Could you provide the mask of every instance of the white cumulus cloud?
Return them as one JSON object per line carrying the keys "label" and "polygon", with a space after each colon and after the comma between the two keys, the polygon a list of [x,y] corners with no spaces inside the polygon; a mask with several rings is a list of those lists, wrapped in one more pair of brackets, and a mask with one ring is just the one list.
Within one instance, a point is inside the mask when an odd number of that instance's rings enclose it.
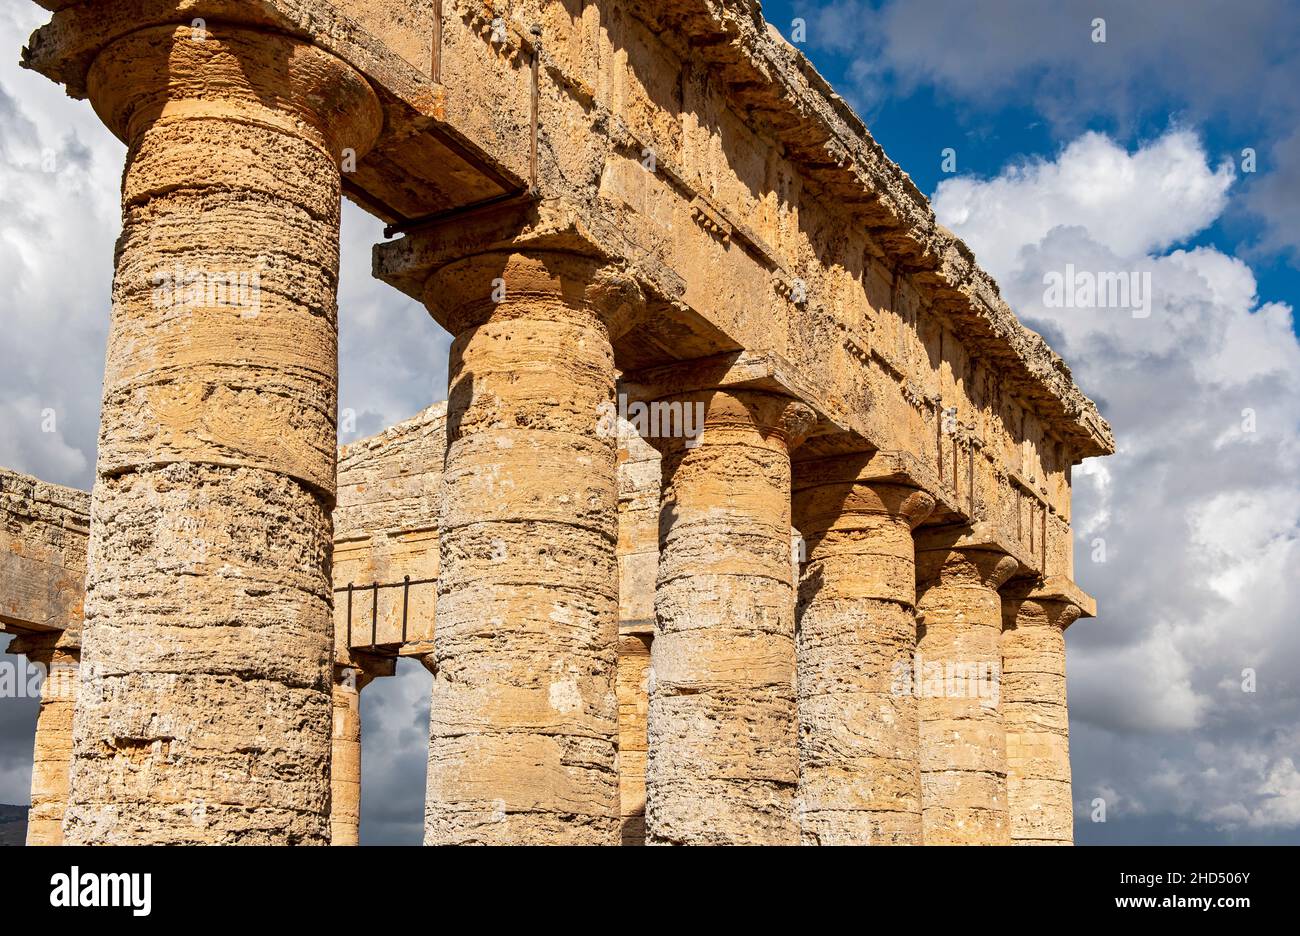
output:
{"label": "white cumulus cloud", "polygon": [[[1293,608],[1300,604],[1300,579],[1294,572],[1300,528],[1300,352],[1289,304],[1261,300],[1248,263],[1208,246],[1178,247],[1214,223],[1234,197],[1232,168],[1212,165],[1195,134],[1179,128],[1132,151],[1097,133],[1082,134],[1052,159],[1013,165],[993,179],[954,179],[943,182],[934,198],[938,218],[970,243],[1027,324],[1047,336],[1114,426],[1119,451],[1075,472],[1076,577],[1099,599],[1100,618],[1078,622],[1067,635],[1077,813],[1086,818],[1093,797],[1110,795],[1110,828],[1128,816],[1169,814],[1200,828],[1293,830],[1300,825],[1300,786],[1294,782],[1294,733],[1277,730],[1300,721],[1300,704],[1291,675],[1300,667]],[[1096,273],[1150,273],[1152,304],[1147,319],[1113,308],[1060,308],[1045,300],[1045,276],[1071,269]],[[1254,691],[1243,690],[1254,672]]]}

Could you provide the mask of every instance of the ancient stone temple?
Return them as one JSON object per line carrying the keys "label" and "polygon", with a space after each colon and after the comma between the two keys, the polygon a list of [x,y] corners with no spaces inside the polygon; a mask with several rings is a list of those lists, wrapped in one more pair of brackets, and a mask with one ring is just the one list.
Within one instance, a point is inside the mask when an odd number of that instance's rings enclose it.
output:
{"label": "ancient stone temple", "polygon": [[[41,0],[53,13],[23,52],[23,62],[88,102],[127,146],[96,480],[86,520],[49,522],[66,496],[19,477],[4,481],[0,621],[23,634],[18,650],[80,662],[75,705],[52,701],[38,726],[32,840],[80,843],[356,843],[362,738],[359,693],[409,655],[433,672],[425,828],[426,843],[1067,844],[1073,839],[1063,629],[1095,607],[1073,583],[1071,466],[1114,450],[1109,428],[1041,337],[1022,327],[965,245],[937,224],[925,198],[800,52],[763,21],[756,0]],[[422,304],[452,337],[446,403],[336,453],[339,200],[344,196],[388,224],[373,273]]]}

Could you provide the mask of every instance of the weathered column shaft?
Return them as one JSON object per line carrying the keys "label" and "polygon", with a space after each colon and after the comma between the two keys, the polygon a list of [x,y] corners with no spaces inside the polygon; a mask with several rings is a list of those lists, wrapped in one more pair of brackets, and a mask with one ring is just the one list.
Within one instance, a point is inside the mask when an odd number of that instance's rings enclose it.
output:
{"label": "weathered column shaft", "polygon": [[30,809],[26,845],[61,845],[63,841],[62,823],[68,799],[70,766],[73,742],[73,719],[78,681],[79,653],[57,650],[44,663],[48,667],[44,683],[34,742]]}
{"label": "weathered column shaft", "polygon": [[331,770],[330,844],[336,846],[354,846],[359,844],[360,801],[361,791],[361,737],[360,692],[364,684],[361,672],[355,667],[335,664],[332,701],[333,719]]}
{"label": "weathered column shaft", "polygon": [[73,714],[79,678],[80,649],[61,632],[50,635],[21,635],[10,644],[9,653],[24,655],[31,664],[45,671],[41,687],[41,700],[34,739],[30,798],[26,842],[30,846],[57,846],[63,843],[62,823],[67,803],[73,740]]}
{"label": "weathered column shaft", "polygon": [[918,549],[918,657],[912,675],[919,702],[923,838],[925,844],[1009,844],[1010,838],[1007,805],[1006,745],[1000,700],[1001,666],[1001,600],[997,590],[1018,569],[1017,561],[991,548],[943,546]]}
{"label": "weathered column shaft", "polygon": [[915,611],[916,577],[912,529],[931,512],[934,502],[927,494],[905,484],[859,479],[861,456],[798,466],[793,521],[804,537],[807,557],[800,578],[798,627],[799,803],[801,841],[806,844],[921,844],[921,795],[917,698],[898,674],[912,665],[917,635]]}
{"label": "weathered column shaft", "polygon": [[643,634],[627,634],[620,637],[619,644],[617,691],[619,708],[619,774],[621,826],[621,844],[627,846],[645,845],[645,777],[647,750],[648,681],[650,665],[650,636]]}
{"label": "weathered column shaft", "polygon": [[96,481],[92,499],[87,609],[83,645],[87,674],[77,706],[71,793],[65,826],[69,843],[324,843],[328,841],[331,630],[330,555],[336,448],[338,238],[341,155],[346,148],[363,154],[378,134],[382,116],[374,91],[352,68],[320,49],[283,35],[211,25],[201,34],[187,26],[151,28],[126,35],[100,51],[88,76],[89,94],[99,115],[129,146],[123,185],[123,230],[118,244]]}
{"label": "weathered column shaft", "polygon": [[1013,844],[1073,844],[1073,827],[1064,630],[1080,616],[1080,608],[1065,600],[1006,598],[1003,603],[1003,684],[1002,697],[1007,749],[1010,832]]}
{"label": "weathered column shaft", "polygon": [[451,350],[447,448],[440,527],[441,578],[439,582],[425,840],[429,843],[619,843],[618,727],[615,693],[618,592],[616,434],[597,432],[600,412],[614,400],[615,375],[600,263],[571,253],[486,253],[442,268],[428,281],[426,303],[440,308],[456,339]]}
{"label": "weathered column shaft", "polygon": [[811,426],[811,410],[781,395],[741,390],[686,394],[671,401],[704,408],[703,431],[695,440],[655,439],[663,454],[663,491],[660,516],[661,551],[655,598],[656,634],[652,647],[646,787],[648,843],[793,844],[799,840],[794,800],[798,769],[795,693],[794,594],[791,552],[790,453]]}

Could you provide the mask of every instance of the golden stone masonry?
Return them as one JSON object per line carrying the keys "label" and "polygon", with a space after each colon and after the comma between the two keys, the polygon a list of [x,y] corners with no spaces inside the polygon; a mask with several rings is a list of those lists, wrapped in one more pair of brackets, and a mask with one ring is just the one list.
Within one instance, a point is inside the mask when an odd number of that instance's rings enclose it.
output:
{"label": "golden stone masonry", "polygon": [[[1109,428],[1042,338],[1020,325],[990,278],[802,54],[765,23],[754,0],[39,0],[53,14],[22,52],[24,63],[88,102],[127,147],[95,487],[90,496],[0,471],[0,623],[32,661],[80,673],[43,700],[34,753],[30,843],[357,843],[363,734],[358,694],[409,655],[433,672],[425,827],[426,844],[1067,844],[1073,841],[1063,629],[1095,606],[1072,582],[1071,466],[1114,450]],[[452,337],[447,400],[375,437],[336,450],[340,197],[387,222],[373,274],[422,304]]]}

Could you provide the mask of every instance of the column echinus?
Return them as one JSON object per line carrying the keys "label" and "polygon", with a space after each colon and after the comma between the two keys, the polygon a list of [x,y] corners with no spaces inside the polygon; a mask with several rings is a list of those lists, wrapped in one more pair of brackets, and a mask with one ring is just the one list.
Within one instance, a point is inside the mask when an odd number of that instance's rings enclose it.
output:
{"label": "column echinus", "polygon": [[794,524],[804,538],[806,553],[799,587],[798,686],[800,741],[799,810],[803,844],[922,844],[917,698],[913,692],[899,691],[899,666],[911,667],[917,639],[915,551],[912,530],[932,512],[934,499],[882,465],[887,455],[846,455],[797,464],[795,469]]}
{"label": "column echinus", "polygon": [[1008,796],[1012,844],[1073,844],[1073,825],[1068,714],[1066,692],[1065,629],[1081,616],[1082,609],[1069,597],[1033,593],[1004,595],[1002,640],[1003,672],[1002,696],[1008,759]]}
{"label": "column echinus", "polygon": [[435,270],[425,286],[425,302],[455,337],[450,353],[446,456],[439,527],[441,568],[437,602],[425,834],[426,844],[491,843],[618,844],[620,839],[616,673],[618,597],[616,433],[600,432],[600,413],[614,401],[615,375],[612,344],[638,306],[635,286],[603,261],[579,254],[522,247],[461,258]]}
{"label": "column echinus", "polygon": [[913,669],[913,691],[918,695],[923,838],[924,844],[1010,844],[1007,792],[1007,751],[1000,698],[1002,609],[999,589],[1019,569],[1018,561],[990,544],[958,544],[947,541],[946,534],[925,532],[917,538],[918,626],[917,656]]}
{"label": "column echinus", "polygon": [[92,496],[82,687],[77,706],[66,836],[68,843],[328,843],[331,728],[331,514],[335,493],[338,253],[341,155],[349,148],[361,156],[377,138],[383,116],[373,90],[353,68],[317,47],[283,35],[212,24],[200,31],[188,25],[144,28],[117,38],[99,51],[87,76],[88,95],[101,119],[128,145],[104,387],[97,477]]}
{"label": "column echinus", "polygon": [[795,808],[798,761],[795,686],[795,603],[791,535],[791,454],[814,425],[814,411],[787,396],[747,388],[684,393],[659,402],[703,411],[702,430],[693,438],[653,438],[662,455],[660,554],[655,597],[656,635],[651,647],[646,785],[647,844],[798,844],[799,834]]}

